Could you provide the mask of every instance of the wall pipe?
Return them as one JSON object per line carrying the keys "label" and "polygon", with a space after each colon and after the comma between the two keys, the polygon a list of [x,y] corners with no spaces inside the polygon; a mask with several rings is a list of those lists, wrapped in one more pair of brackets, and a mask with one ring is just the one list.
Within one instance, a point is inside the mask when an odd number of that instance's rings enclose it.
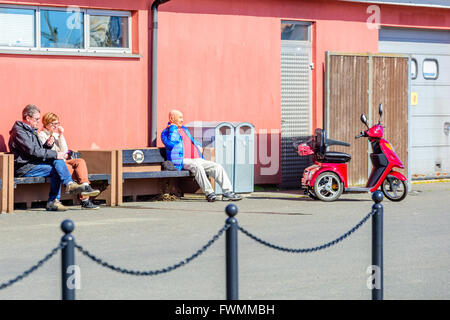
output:
{"label": "wall pipe", "polygon": [[152,89],[151,93],[152,97],[151,112],[151,139],[150,143],[151,147],[156,147],[157,135],[157,46],[158,40],[157,36],[158,26],[158,9],[159,5],[167,2],[171,0],[156,0],[151,4],[152,18],[152,71],[151,69],[152,77]]}

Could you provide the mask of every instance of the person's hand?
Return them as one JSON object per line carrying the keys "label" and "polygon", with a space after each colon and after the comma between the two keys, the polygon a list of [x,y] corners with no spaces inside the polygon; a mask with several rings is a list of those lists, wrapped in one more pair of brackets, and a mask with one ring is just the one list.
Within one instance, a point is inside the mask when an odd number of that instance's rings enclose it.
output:
{"label": "person's hand", "polygon": [[60,124],[57,129],[57,131],[61,136],[64,132],[64,129]]}
{"label": "person's hand", "polygon": [[50,147],[52,147],[55,141],[55,139],[53,135],[51,136],[47,139],[46,144]]}
{"label": "person's hand", "polygon": [[57,152],[57,159],[60,160],[66,160],[68,156],[67,153],[63,152]]}

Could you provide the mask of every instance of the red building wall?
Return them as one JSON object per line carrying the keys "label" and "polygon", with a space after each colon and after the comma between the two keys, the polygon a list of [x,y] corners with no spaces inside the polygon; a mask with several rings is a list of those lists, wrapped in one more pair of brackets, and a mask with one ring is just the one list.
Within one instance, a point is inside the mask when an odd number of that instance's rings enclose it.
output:
{"label": "red building wall", "polygon": [[[185,112],[185,122],[197,120],[202,121],[224,120],[229,121],[248,121],[255,125],[257,134],[260,130],[274,130],[273,141],[279,141],[279,131],[281,126],[280,63],[280,20],[302,20],[313,22],[313,60],[315,67],[312,77],[312,129],[322,126],[323,116],[325,51],[364,52],[378,52],[378,29],[366,26],[373,12],[367,12],[369,5],[339,1],[259,0],[180,0],[169,2],[160,7],[159,23],[158,74],[159,78],[158,99],[158,132],[165,127],[169,109],[178,108]],[[382,25],[441,28],[450,28],[450,10],[384,5],[379,5]],[[261,167],[267,167],[258,161],[255,170],[255,183],[280,183],[280,171],[273,175],[261,175]],[[270,147],[259,144],[258,147],[270,150]],[[271,152],[263,150],[263,155]]]}
{"label": "red building wall", "polygon": [[[0,151],[5,151],[9,137],[8,133],[15,121],[21,119],[21,112],[25,105],[32,103],[38,106],[43,114],[50,111],[58,114],[65,129],[65,134],[70,148],[75,149],[139,147],[146,146],[148,142],[148,71],[148,11],[149,1],[142,0],[132,1],[36,1],[20,4],[35,5],[49,5],[78,6],[82,8],[126,10],[133,12],[132,22],[133,34],[133,51],[140,54],[142,58],[109,58],[95,57],[0,54],[0,105],[2,117],[0,121]],[[18,2],[0,1],[0,3],[19,4]]]}
{"label": "red building wall", "polygon": [[[312,76],[312,120],[313,128],[322,126],[325,51],[378,52],[378,29],[369,29],[366,23],[371,14],[366,11],[369,5],[331,0],[172,0],[159,7],[158,56],[158,142],[160,146],[159,133],[166,127],[168,111],[176,107],[185,112],[185,122],[222,120],[252,122],[258,132],[267,129],[276,145],[280,139],[281,108],[280,79],[280,20],[302,20],[313,22],[312,50],[315,67]],[[41,107],[43,112],[52,111],[60,115],[65,126],[70,147],[74,149],[105,148],[129,148],[147,146],[149,142],[150,107],[149,40],[151,36],[148,20],[150,1],[100,0],[48,0],[44,1],[31,1],[26,4],[76,6],[90,8],[131,10],[133,14],[133,52],[141,54],[142,58],[106,58],[16,55],[0,54],[0,107],[3,115],[0,121],[0,151],[4,150],[8,140],[8,132],[26,104],[33,103]],[[382,25],[402,26],[424,28],[450,28],[450,10],[387,5],[379,5]],[[264,164],[260,157],[255,170],[255,183],[280,183],[279,147],[270,164]],[[278,166],[272,175],[261,175],[261,167]],[[11,1],[0,1],[0,3],[20,3]],[[262,146],[270,151],[270,146]]]}

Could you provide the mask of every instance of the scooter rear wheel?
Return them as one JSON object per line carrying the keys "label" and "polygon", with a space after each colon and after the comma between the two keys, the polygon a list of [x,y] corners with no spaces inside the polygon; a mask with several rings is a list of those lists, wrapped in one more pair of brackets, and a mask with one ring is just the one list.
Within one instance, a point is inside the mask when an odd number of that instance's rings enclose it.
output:
{"label": "scooter rear wheel", "polygon": [[383,193],[389,200],[398,202],[402,200],[406,197],[407,193],[407,186],[406,182],[399,179],[393,176],[388,175],[381,185],[381,188]]}
{"label": "scooter rear wheel", "polygon": [[343,191],[343,185],[338,175],[332,172],[322,172],[317,178],[314,184],[314,192],[318,199],[320,200],[329,202],[334,201],[339,198]]}

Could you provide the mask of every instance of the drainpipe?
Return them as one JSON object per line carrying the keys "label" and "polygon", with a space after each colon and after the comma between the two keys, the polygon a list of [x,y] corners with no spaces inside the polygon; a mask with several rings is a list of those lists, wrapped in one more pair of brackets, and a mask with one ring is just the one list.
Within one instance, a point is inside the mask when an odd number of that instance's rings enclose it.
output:
{"label": "drainpipe", "polygon": [[152,29],[152,91],[152,95],[151,118],[151,147],[156,147],[157,135],[157,45],[158,13],[158,9],[159,5],[171,0],[155,0],[151,6],[153,20]]}

